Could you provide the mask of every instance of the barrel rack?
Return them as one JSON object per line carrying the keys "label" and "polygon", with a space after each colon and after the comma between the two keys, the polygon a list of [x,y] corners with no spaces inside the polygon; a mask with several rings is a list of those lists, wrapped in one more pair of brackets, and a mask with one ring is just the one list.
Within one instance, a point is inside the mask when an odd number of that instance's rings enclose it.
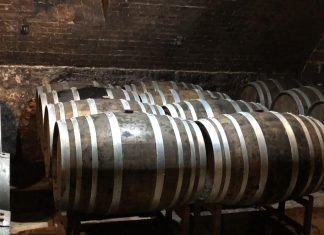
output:
{"label": "barrel rack", "polygon": [[[222,221],[222,216],[226,214],[242,213],[247,212],[261,212],[270,217],[274,218],[281,225],[285,227],[288,226],[301,235],[310,235],[314,200],[313,196],[309,195],[295,200],[294,201],[304,207],[304,219],[302,224],[299,223],[285,214],[286,205],[286,201],[280,202],[277,208],[270,206],[263,206],[251,208],[225,208],[220,205],[214,204],[200,204],[198,203],[177,208],[173,210],[168,210],[164,213],[148,214],[132,217],[131,221],[137,220],[156,219],[156,218],[171,221],[174,219],[175,214],[181,219],[180,226],[181,235],[190,235],[199,234],[199,232],[197,224],[200,218],[206,215],[211,216],[211,234],[216,235],[221,235],[223,230]],[[107,221],[114,222],[127,221],[129,217],[118,217],[120,218],[96,216],[96,217],[84,215],[76,213],[68,213],[63,215],[64,224],[65,230],[67,235],[76,235],[83,234],[82,231],[83,221],[95,221],[95,223],[104,223]]]}
{"label": "barrel rack", "polygon": [[4,153],[2,150],[2,145],[1,118],[1,105],[0,108],[0,235],[9,235],[10,231],[11,216],[10,207],[10,156],[8,153]]}

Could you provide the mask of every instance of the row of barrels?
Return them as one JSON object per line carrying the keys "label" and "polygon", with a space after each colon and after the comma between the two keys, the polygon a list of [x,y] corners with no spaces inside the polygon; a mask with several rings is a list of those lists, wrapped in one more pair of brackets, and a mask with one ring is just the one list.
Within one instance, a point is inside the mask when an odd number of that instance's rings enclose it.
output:
{"label": "row of barrels", "polygon": [[279,80],[269,79],[267,80],[262,80],[249,83],[245,86],[241,94],[241,99],[248,101],[259,102],[264,105],[268,108],[275,111],[280,112],[288,112],[292,113],[312,116],[324,122],[324,110],[323,106],[324,98],[324,87],[320,86],[321,85],[315,86],[304,86],[299,82],[295,80]]}
{"label": "row of barrels", "polygon": [[44,152],[43,154],[45,157],[46,175],[50,175],[50,167],[54,126],[56,121],[82,116],[102,113],[107,111],[116,112],[140,112],[149,113],[157,115],[167,115],[178,118],[191,120],[195,121],[202,118],[214,117],[220,114],[228,114],[238,112],[266,111],[267,109],[262,105],[255,103],[250,103],[243,101],[236,101],[228,99],[212,100],[202,100],[202,99],[183,101],[183,102],[167,104],[162,106],[142,103],[138,101],[129,101],[122,99],[88,99],[76,101],[72,100],[68,102],[62,102],[55,104],[48,104],[45,109],[44,121],[41,132],[42,132],[41,145]]}
{"label": "row of barrels", "polygon": [[246,112],[267,110],[258,104],[241,101],[202,99],[156,105],[122,99],[93,99],[79,100],[72,99],[67,102],[49,104],[45,107],[44,136],[47,135],[47,150],[52,170],[53,186],[56,205],[62,210],[72,210],[86,213],[125,214],[148,212],[175,207],[201,200],[207,202],[238,206],[265,204],[302,196],[318,190],[323,183],[324,169],[324,145],[323,141],[324,129],[323,124],[313,118],[288,114],[281,114],[274,112]]}
{"label": "row of barrels", "polygon": [[246,206],[272,203],[302,196],[319,190],[323,184],[324,168],[324,145],[323,141],[324,127],[322,123],[309,117],[271,112],[263,112],[226,114],[194,121],[175,118],[165,115],[160,116],[146,113],[120,113],[107,112],[95,115],[90,115],[58,121],[55,126],[53,145],[53,166],[54,196],[56,204],[61,210],[100,214],[132,214],[162,210],[200,201],[235,206]]}

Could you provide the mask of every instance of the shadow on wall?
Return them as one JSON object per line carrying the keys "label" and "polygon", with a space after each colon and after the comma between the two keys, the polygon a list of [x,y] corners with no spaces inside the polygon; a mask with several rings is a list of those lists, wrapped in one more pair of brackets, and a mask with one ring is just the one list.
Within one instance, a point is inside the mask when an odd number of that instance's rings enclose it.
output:
{"label": "shadow on wall", "polygon": [[8,105],[6,101],[1,100],[0,102],[1,110],[1,134],[2,140],[1,138],[2,144],[3,152],[7,152],[12,154],[17,152],[16,151],[16,147],[14,143],[16,143],[16,138],[15,140],[16,134],[16,130],[17,126],[15,121],[13,121],[17,119],[16,118],[14,114]]}

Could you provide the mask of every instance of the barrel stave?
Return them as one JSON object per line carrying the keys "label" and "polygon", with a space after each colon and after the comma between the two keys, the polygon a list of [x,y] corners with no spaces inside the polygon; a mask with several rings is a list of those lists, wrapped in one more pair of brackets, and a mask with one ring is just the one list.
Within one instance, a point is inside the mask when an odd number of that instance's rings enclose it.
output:
{"label": "barrel stave", "polygon": [[[82,158],[82,168],[77,168],[72,156],[76,155],[76,144],[69,140],[70,151],[63,156],[58,154],[59,159],[53,167],[55,184],[54,185],[56,203],[61,209],[74,210],[87,213],[112,214],[134,213],[154,211],[180,204],[186,204],[201,194],[203,187],[205,167],[205,150],[200,131],[195,123],[164,116],[159,117],[147,114],[139,114],[107,113],[60,121],[56,124],[54,144],[58,140],[59,126],[66,121],[68,128],[68,140],[75,138],[75,130],[71,129],[73,120],[77,121],[80,131]],[[76,173],[78,169],[82,169],[80,194],[75,193],[70,187],[75,187],[78,181],[73,182],[72,178],[76,179]],[[180,164],[177,138],[170,120],[179,128],[178,138],[181,142],[183,152],[182,165]],[[80,195],[79,206],[74,205],[75,195]],[[69,160],[69,164],[60,164],[61,158],[65,161]],[[94,155],[94,143],[97,143],[97,148]],[[91,121],[94,128],[91,135]],[[59,143],[55,149],[61,150]],[[116,147],[119,142],[119,155]],[[112,119],[118,122],[113,125]],[[60,169],[65,166],[70,166],[66,169]],[[59,201],[61,193],[64,197]],[[119,131],[111,130],[117,127]],[[68,181],[66,175],[71,175]],[[62,179],[63,185],[58,184]],[[53,150],[54,157],[57,152]],[[69,191],[67,195],[64,190]]]}

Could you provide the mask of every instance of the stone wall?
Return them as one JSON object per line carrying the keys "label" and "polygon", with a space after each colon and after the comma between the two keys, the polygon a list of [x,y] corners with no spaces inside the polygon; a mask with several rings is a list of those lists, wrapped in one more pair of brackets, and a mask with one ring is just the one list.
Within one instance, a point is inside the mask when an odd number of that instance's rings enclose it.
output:
{"label": "stone wall", "polygon": [[324,1],[310,0],[295,1],[291,0],[252,0],[248,1],[232,0],[118,0],[0,0],[0,63],[7,64],[56,65],[115,67],[132,68],[210,71],[234,71],[293,72],[300,71],[323,31],[324,13]]}
{"label": "stone wall", "polygon": [[311,54],[304,67],[302,73],[302,80],[307,81],[312,81],[316,83],[320,83],[324,85],[324,33],[321,39],[316,46]]}

